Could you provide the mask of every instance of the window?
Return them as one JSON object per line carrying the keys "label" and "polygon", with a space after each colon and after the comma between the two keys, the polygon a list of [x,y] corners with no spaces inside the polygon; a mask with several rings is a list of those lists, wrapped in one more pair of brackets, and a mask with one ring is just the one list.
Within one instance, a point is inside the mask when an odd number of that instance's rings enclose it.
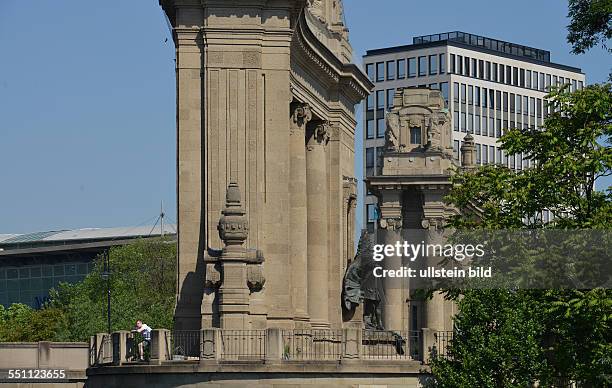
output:
{"label": "window", "polygon": [[517,86],[519,86],[519,74],[518,69],[517,67],[513,67],[512,85]]}
{"label": "window", "polygon": [[384,81],[384,62],[378,62],[376,65],[376,80],[377,82]]}
{"label": "window", "polygon": [[476,114],[474,120],[474,132],[476,135],[480,135],[481,133],[481,119],[479,114]]}
{"label": "window", "polygon": [[395,89],[387,89],[387,108],[392,108],[393,106],[393,99],[394,97]]}
{"label": "window", "polygon": [[440,83],[440,89],[443,97],[445,101],[445,107],[448,107],[449,97],[449,86],[448,82],[444,82]]}
{"label": "window", "polygon": [[495,121],[493,116],[489,117],[488,134],[489,137],[495,137]]}
{"label": "window", "polygon": [[374,108],[374,98],[373,94],[369,94],[367,98],[367,110],[373,110]]}
{"label": "window", "polygon": [[491,63],[490,61],[486,61],[485,74],[485,79],[490,80],[492,80],[491,67]]}
{"label": "window", "polygon": [[384,138],[385,136],[385,119],[383,118],[377,118],[377,137],[380,138]]}
{"label": "window", "polygon": [[376,93],[377,105],[377,109],[384,109],[385,107],[385,103],[384,99],[385,95],[385,91],[383,90],[377,90]]}
{"label": "window", "polygon": [[504,78],[505,74],[504,70],[505,68],[503,64],[499,64],[499,81],[500,83],[504,83]]}
{"label": "window", "polygon": [[416,77],[416,58],[413,57],[408,59],[408,77],[411,78]]}
{"label": "window", "polygon": [[473,104],[473,98],[474,92],[473,87],[474,86],[470,85],[468,87],[468,104],[471,105]]}
{"label": "window", "polygon": [[449,73],[455,73],[455,56],[454,54],[450,54],[450,61],[449,66],[450,64]]}
{"label": "window", "polygon": [[512,84],[512,67],[507,65],[506,68],[506,70],[505,83],[509,85]]}
{"label": "window", "polygon": [[457,74],[461,75],[465,74],[463,72],[463,58],[461,55],[457,55]]}
{"label": "window", "polygon": [[508,92],[504,92],[503,95],[503,110],[504,112],[508,112],[508,107],[509,109],[508,102]]}
{"label": "window", "polygon": [[482,136],[487,136],[487,117],[483,115],[482,118],[481,132]]}
{"label": "window", "polygon": [[489,163],[494,164],[495,162],[495,147],[493,146],[489,146]]}
{"label": "window", "polygon": [[387,61],[386,65],[387,69],[386,79],[389,80],[394,80],[395,78],[395,68],[396,66],[395,61]]}
{"label": "window", "polygon": [[476,78],[477,76],[477,65],[478,61],[476,59],[472,59],[471,62],[471,77]]}
{"label": "window", "polygon": [[474,95],[474,105],[476,106],[480,106],[480,87],[476,86],[475,88]]}
{"label": "window", "polygon": [[502,103],[501,95],[502,97],[501,91],[496,91],[496,109],[499,111],[501,111]]}
{"label": "window", "polygon": [[366,135],[368,139],[373,139],[374,137],[374,120],[372,119],[366,121]]}
{"label": "window", "polygon": [[467,128],[467,132],[470,133],[474,133],[473,121],[473,117],[474,118],[472,113],[469,113],[468,115]]}
{"label": "window", "polygon": [[439,72],[440,74],[444,74],[446,71],[446,59],[445,54],[440,54],[439,57]]}
{"label": "window", "polygon": [[538,118],[542,118],[542,100],[538,98],[537,100],[536,109],[537,116]]}
{"label": "window", "polygon": [[[528,70],[526,71],[525,80],[525,88],[526,88],[530,89],[531,87],[532,75],[530,70]],[[521,71],[523,71],[522,69]]]}
{"label": "window", "polygon": [[503,163],[502,162],[502,150],[500,148],[496,148],[496,162],[499,164]]}
{"label": "window", "polygon": [[519,84],[520,87],[525,87],[525,71],[524,69],[520,69]]}
{"label": "window", "polygon": [[532,73],[532,84],[531,82],[532,88],[537,90],[539,89],[538,84],[538,78],[539,80],[538,72],[534,71]]}
{"label": "window", "polygon": [[496,121],[496,137],[501,137],[502,127],[501,118],[497,118]]}
{"label": "window", "polygon": [[366,168],[374,168],[375,164],[375,149],[372,147],[368,147],[370,148],[366,148]]}
{"label": "window", "polygon": [[496,63],[492,63],[492,81],[494,82],[498,82],[498,67]]}
{"label": "window", "polygon": [[535,98],[531,97],[530,100],[530,116],[535,116]]}
{"label": "window", "polygon": [[397,79],[404,79],[406,76],[406,63],[405,59],[400,59],[398,60],[397,61]]}
{"label": "window", "polygon": [[374,75],[374,65],[372,64],[366,64],[366,71],[368,78],[372,81],[374,81],[375,80]]}
{"label": "window", "polygon": [[418,73],[420,77],[422,76],[426,76],[427,72],[427,58],[426,56],[423,56],[419,57],[419,66]]}
{"label": "window", "polygon": [[464,57],[464,71],[463,75],[468,76],[470,75],[470,58],[466,57]]}
{"label": "window", "polygon": [[454,88],[454,92],[453,100],[458,103],[459,101],[459,83],[455,82],[453,84]]}
{"label": "window", "polygon": [[520,121],[520,115],[522,112],[522,108],[521,104],[522,100],[521,96],[517,94],[516,97],[516,111],[519,116],[518,120],[519,119]]}
{"label": "window", "polygon": [[548,90],[550,89],[551,83],[551,76],[550,74],[546,74],[546,77],[545,90],[549,91]]}
{"label": "window", "polygon": [[413,144],[417,144],[417,145],[421,144],[421,128],[419,127],[411,127],[410,130],[410,143]]}
{"label": "window", "polygon": [[438,56],[436,55],[430,55],[429,58],[429,74],[432,75],[436,75],[438,72]]}
{"label": "window", "polygon": [[454,140],[453,145],[453,156],[455,160],[459,160],[459,140]]}
{"label": "window", "polygon": [[367,214],[368,222],[375,222],[377,219],[376,213],[377,213],[375,204],[367,204]]}
{"label": "window", "polygon": [[577,82],[576,80],[572,80],[572,84],[571,91],[574,92],[577,90]]}
{"label": "window", "polygon": [[488,93],[486,88],[482,88],[482,107],[487,108],[487,103]]}
{"label": "window", "polygon": [[479,64],[478,69],[479,69],[478,74],[478,78],[483,79],[485,78],[484,62],[483,60],[479,60]]}
{"label": "window", "polygon": [[510,93],[510,112],[513,113],[515,112],[515,95],[514,93]]}
{"label": "window", "polygon": [[542,91],[546,90],[545,89],[545,74],[543,73],[539,73],[539,80],[538,89]]}
{"label": "window", "polygon": [[481,144],[477,144],[479,143],[475,144],[476,148],[476,164],[481,164]]}
{"label": "window", "polygon": [[461,84],[461,103],[465,104],[466,102],[466,86],[465,84]]}
{"label": "window", "polygon": [[578,90],[582,90],[584,85],[583,86],[583,81],[578,81]]}
{"label": "window", "polygon": [[557,76],[553,76],[553,81],[552,86],[557,86],[559,85],[559,81]]}
{"label": "window", "polygon": [[466,114],[465,112],[461,112],[461,130],[462,132],[466,132]]}
{"label": "window", "polygon": [[489,108],[491,109],[495,109],[495,100],[494,98],[495,92],[493,89],[489,89]]}
{"label": "window", "polygon": [[459,114],[458,112],[454,112],[453,116],[454,118],[454,129],[455,131],[459,131],[460,130],[459,125]]}

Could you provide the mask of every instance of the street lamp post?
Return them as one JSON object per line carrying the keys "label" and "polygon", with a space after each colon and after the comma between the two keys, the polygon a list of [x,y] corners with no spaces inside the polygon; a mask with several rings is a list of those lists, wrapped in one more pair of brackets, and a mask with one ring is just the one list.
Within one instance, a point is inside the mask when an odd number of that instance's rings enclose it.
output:
{"label": "street lamp post", "polygon": [[108,249],[104,253],[104,270],[101,275],[103,279],[106,279],[107,287],[107,325],[108,333],[111,334],[111,298],[110,275],[110,254]]}

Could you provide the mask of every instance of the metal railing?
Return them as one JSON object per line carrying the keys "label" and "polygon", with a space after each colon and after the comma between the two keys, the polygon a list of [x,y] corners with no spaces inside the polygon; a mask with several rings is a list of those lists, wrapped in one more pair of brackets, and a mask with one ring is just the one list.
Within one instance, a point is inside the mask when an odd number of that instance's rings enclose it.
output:
{"label": "metal railing", "polygon": [[264,360],[266,353],[266,330],[221,330],[221,359],[228,360]]}
{"label": "metal railing", "polygon": [[376,331],[364,330],[362,340],[362,357],[368,359],[420,359],[421,337],[419,331]]}
{"label": "metal railing", "polygon": [[171,352],[170,359],[199,359],[200,355],[201,330],[174,330],[171,335],[171,347],[170,345]]}
{"label": "metal railing", "polygon": [[283,346],[283,360],[340,360],[342,352],[343,338],[343,334],[341,330],[320,330],[297,329],[293,330],[283,330],[282,334]]}
{"label": "metal railing", "polygon": [[448,352],[448,347],[453,338],[453,331],[439,331],[434,333],[434,347],[432,350],[433,356],[445,358],[449,358],[450,356]]}

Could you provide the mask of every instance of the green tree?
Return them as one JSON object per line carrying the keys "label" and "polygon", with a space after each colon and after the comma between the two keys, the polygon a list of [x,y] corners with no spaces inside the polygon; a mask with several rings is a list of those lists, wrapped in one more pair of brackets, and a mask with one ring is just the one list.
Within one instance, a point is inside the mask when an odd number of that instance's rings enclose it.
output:
{"label": "green tree", "polygon": [[23,304],[12,304],[8,309],[0,308],[0,342],[26,342],[51,341],[59,339],[58,333],[65,329],[66,321],[62,310],[55,308],[44,308],[40,310],[35,310],[28,306]]}
{"label": "green tree", "polygon": [[[140,240],[128,245],[112,248],[110,252],[111,320],[112,324],[111,331],[133,329],[136,319],[141,319],[154,328],[172,328],[175,299],[176,245],[174,241],[156,239],[154,240]],[[104,266],[104,258],[100,255],[95,261],[94,269],[82,282],[75,284],[61,284],[58,290],[52,293],[51,306],[62,310],[66,316],[67,322],[65,330],[59,334],[61,339],[71,341],[83,341],[97,332],[107,332],[107,281],[103,278]]]}
{"label": "green tree", "polygon": [[611,48],[607,47],[607,42],[612,36],[612,0],[569,0],[569,9],[568,16],[571,20],[568,29],[567,41],[572,45],[572,52],[575,54],[582,54],[596,45],[600,44],[610,52]]}
{"label": "green tree", "polygon": [[[487,229],[554,228],[567,230],[578,229],[610,229],[612,213],[610,188],[605,192],[595,190],[595,181],[612,173],[612,150],[610,146],[612,131],[612,92],[610,84],[591,86],[571,94],[565,89],[555,90],[548,96],[553,112],[546,118],[543,130],[529,130],[511,129],[500,139],[501,147],[509,154],[523,153],[534,162],[530,168],[515,173],[503,166],[487,166],[474,171],[465,171],[458,174],[448,200],[462,212],[450,221],[456,229],[482,228]],[[612,353],[610,320],[612,316],[612,292],[608,289],[578,290],[463,290],[458,301],[460,311],[456,320],[457,334],[450,347],[451,359],[434,359],[432,363],[433,385],[440,387],[523,387],[530,381],[537,381],[543,386],[559,386],[562,382],[575,381],[586,387],[601,387],[611,384]],[[555,216],[554,222],[546,223],[534,215],[549,209]],[[477,207],[478,215],[472,210]]]}

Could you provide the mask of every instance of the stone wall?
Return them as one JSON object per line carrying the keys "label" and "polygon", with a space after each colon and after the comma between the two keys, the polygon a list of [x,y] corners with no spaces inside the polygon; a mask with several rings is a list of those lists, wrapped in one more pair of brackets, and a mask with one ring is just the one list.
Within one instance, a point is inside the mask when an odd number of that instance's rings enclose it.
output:
{"label": "stone wall", "polygon": [[[86,379],[86,371],[89,361],[89,345],[85,343],[55,342],[39,342],[35,343],[0,343],[0,369],[3,373],[0,377],[1,386],[30,387],[40,387],[44,381],[46,387],[69,388],[82,388]],[[28,380],[24,379],[14,380],[7,379],[7,374],[9,369],[32,370],[65,370],[65,379],[49,380]]]}

